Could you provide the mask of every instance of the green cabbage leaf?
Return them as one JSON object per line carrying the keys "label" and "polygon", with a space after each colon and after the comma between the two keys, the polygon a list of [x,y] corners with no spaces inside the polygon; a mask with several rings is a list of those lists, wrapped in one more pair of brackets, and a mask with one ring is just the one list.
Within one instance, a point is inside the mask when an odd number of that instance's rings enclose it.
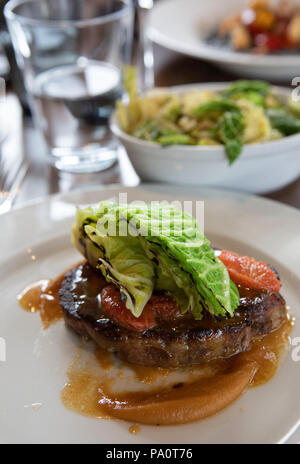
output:
{"label": "green cabbage leaf", "polygon": [[135,317],[139,317],[154,291],[164,291],[174,297],[183,314],[189,310],[196,319],[201,319],[205,310],[216,316],[232,316],[239,303],[239,293],[222,262],[217,259],[210,243],[199,228],[196,221],[192,216],[164,203],[142,204],[120,204],[103,202],[95,209],[89,208],[77,210],[76,222],[72,229],[72,242],[93,267],[100,269],[106,280],[117,286],[120,290],[123,301]]}

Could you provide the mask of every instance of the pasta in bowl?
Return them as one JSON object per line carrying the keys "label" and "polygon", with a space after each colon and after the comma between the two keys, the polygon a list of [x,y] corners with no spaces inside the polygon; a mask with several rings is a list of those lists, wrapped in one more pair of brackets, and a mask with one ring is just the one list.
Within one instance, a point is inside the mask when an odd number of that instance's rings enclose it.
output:
{"label": "pasta in bowl", "polygon": [[124,145],[139,176],[145,181],[155,181],[184,184],[222,186],[258,193],[262,193],[278,189],[294,180],[300,173],[297,148],[300,142],[300,119],[298,119],[298,105],[290,99],[290,90],[272,86],[262,81],[238,81],[227,84],[198,84],[178,86],[165,89],[155,89],[140,97],[136,92],[134,78],[128,86],[129,102],[119,102],[117,109],[111,120],[111,129]]}

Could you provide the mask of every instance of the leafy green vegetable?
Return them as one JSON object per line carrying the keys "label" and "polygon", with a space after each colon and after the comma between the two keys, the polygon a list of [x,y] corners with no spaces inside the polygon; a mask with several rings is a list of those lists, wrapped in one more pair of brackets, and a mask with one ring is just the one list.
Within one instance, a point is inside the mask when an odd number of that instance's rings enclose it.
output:
{"label": "leafy green vegetable", "polygon": [[153,121],[147,121],[147,122],[137,129],[133,134],[135,137],[144,139],[149,140],[154,140],[159,134],[159,128],[157,124]]}
{"label": "leafy green vegetable", "polygon": [[240,94],[242,99],[244,95],[246,99],[247,99],[254,103],[255,105],[259,106],[264,107],[264,98],[261,94],[254,92],[248,92],[244,94]]}
{"label": "leafy green vegetable", "polygon": [[173,128],[168,127],[165,122],[165,124],[152,121],[147,121],[145,124],[134,132],[134,135],[139,138],[146,140],[154,141],[164,146],[175,145],[187,145],[194,144],[193,138],[186,134],[183,134]]}
{"label": "leafy green vegetable", "polygon": [[77,248],[86,258],[91,265],[100,269],[109,282],[111,282],[118,286],[126,299],[127,308],[137,317],[139,317],[152,294],[154,286],[154,270],[151,261],[147,258],[139,240],[129,235],[125,237],[117,236],[109,236],[104,233],[98,233],[97,227],[97,223],[100,218],[104,216],[106,211],[110,208],[110,204],[104,202],[100,204],[98,209],[94,210],[91,208],[77,210],[76,222],[72,229],[72,242]]}
{"label": "leafy green vegetable", "polygon": [[168,135],[163,135],[157,138],[157,142],[164,146],[175,145],[173,144],[180,145],[189,145],[194,144],[193,140],[189,135],[183,134],[170,134]]}
{"label": "leafy green vegetable", "polygon": [[237,138],[238,139],[229,139],[225,141],[224,142],[226,150],[230,165],[232,165],[237,158],[241,155],[243,147],[243,143],[241,139]]}
{"label": "leafy green vegetable", "polygon": [[233,281],[230,281],[230,295],[231,305],[233,308],[237,308],[239,306],[240,302],[240,296],[237,288]]}
{"label": "leafy green vegetable", "polygon": [[271,86],[267,82],[254,80],[240,80],[231,84],[229,88],[221,93],[224,98],[231,99],[237,101],[242,99],[246,99],[252,101],[255,105],[263,107],[266,105],[266,98],[270,96]]}
{"label": "leafy green vegetable", "polygon": [[90,208],[77,211],[76,222],[72,230],[72,239],[75,246],[87,258],[91,265],[100,269],[108,282],[112,282],[119,287],[126,302],[126,306],[137,318],[141,314],[154,289],[165,290],[174,296],[182,312],[191,311],[195,318],[200,319],[204,309],[215,315],[221,316],[232,315],[239,303],[239,296],[237,288],[231,281],[226,267],[215,256],[209,242],[199,228],[193,217],[166,204],[136,205],[128,205],[103,202],[94,210]]}
{"label": "leafy green vegetable", "polygon": [[256,80],[240,80],[231,84],[228,89],[222,92],[223,97],[231,98],[237,94],[244,93],[251,93],[251,94],[255,93],[259,94],[263,96],[267,94],[270,90],[271,86],[267,82]]}
{"label": "leafy green vegetable", "polygon": [[285,135],[291,135],[300,132],[300,120],[293,115],[288,113],[284,110],[276,109],[270,109],[266,111],[269,118],[273,127],[278,130]]}
{"label": "leafy green vegetable", "polygon": [[120,287],[122,294],[126,296],[127,308],[137,317],[139,317],[152,294],[154,286],[154,271],[152,263],[145,254],[140,242],[134,237],[118,237],[100,236],[94,234],[95,230],[94,226],[88,225],[85,229],[86,234],[92,241],[97,246],[104,251],[102,256],[97,252],[98,259],[97,266],[108,281]]}
{"label": "leafy green vegetable", "polygon": [[233,103],[225,100],[216,100],[214,101],[208,102],[201,105],[194,111],[195,115],[196,116],[200,116],[204,115],[209,112],[220,112],[222,113],[226,111],[239,111],[239,109],[236,104]]}
{"label": "leafy green vegetable", "polygon": [[232,164],[239,156],[242,152],[243,147],[243,143],[241,137],[242,132],[244,127],[243,121],[243,117],[241,112],[226,112],[222,117],[217,126],[217,135],[222,143],[225,145],[226,151],[230,164]]}
{"label": "leafy green vegetable", "polygon": [[244,99],[248,100],[255,104],[257,106],[264,107],[265,103],[265,97],[264,97],[260,94],[256,92],[249,92],[251,91],[243,93],[243,92],[233,95],[232,98],[233,99],[236,101]]}
{"label": "leafy green vegetable", "polygon": [[[134,135],[139,138],[146,140],[154,141],[164,144],[164,137],[166,137],[166,144],[184,143],[190,143],[186,138],[181,139],[182,135],[176,127],[174,128],[171,122],[166,122],[162,123],[154,121],[147,121],[146,123],[134,132]],[[178,135],[179,142],[175,140]],[[160,142],[160,138],[163,140]],[[182,143],[181,140],[185,140]],[[174,141],[171,140],[174,139]]]}
{"label": "leafy green vegetable", "polygon": [[243,144],[241,137],[244,126],[243,121],[243,116],[238,106],[234,103],[223,100],[209,102],[198,107],[195,113],[198,116],[205,114],[208,112],[219,112],[223,113],[218,120],[215,131],[219,140],[225,145],[226,153],[231,164],[235,161],[242,152]]}

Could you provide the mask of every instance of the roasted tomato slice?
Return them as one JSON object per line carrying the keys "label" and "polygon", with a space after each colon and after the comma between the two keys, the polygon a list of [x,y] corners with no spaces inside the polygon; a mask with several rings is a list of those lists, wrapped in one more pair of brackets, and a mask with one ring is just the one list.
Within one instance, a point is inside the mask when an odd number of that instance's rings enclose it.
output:
{"label": "roasted tomato slice", "polygon": [[119,290],[111,285],[104,288],[101,293],[101,297],[102,307],[106,315],[112,320],[120,325],[132,330],[139,331],[143,331],[155,327],[159,321],[172,319],[178,316],[180,312],[175,302],[170,297],[159,295],[153,295],[145,307],[141,316],[137,318],[129,311],[121,300],[121,295]]}
{"label": "roasted tomato slice", "polygon": [[[120,325],[126,328],[137,331],[143,331],[155,327],[161,321],[174,319],[180,315],[180,311],[175,302],[172,298],[162,295],[153,295],[145,307],[141,316],[137,318],[127,309],[124,303],[121,299],[121,293],[116,287],[110,285],[103,288],[101,294],[102,308],[108,317]],[[231,279],[238,285],[250,288],[262,289],[279,292],[281,284],[275,273],[269,266],[262,262],[258,262],[253,258],[245,256],[241,256],[233,252],[223,250],[218,257],[228,269]]]}
{"label": "roasted tomato slice", "polygon": [[223,250],[218,257],[227,268],[231,278],[235,284],[250,288],[254,288],[270,290],[275,292],[279,292],[281,284],[273,270],[265,263],[257,261],[253,258],[245,256],[241,256],[233,252]]}

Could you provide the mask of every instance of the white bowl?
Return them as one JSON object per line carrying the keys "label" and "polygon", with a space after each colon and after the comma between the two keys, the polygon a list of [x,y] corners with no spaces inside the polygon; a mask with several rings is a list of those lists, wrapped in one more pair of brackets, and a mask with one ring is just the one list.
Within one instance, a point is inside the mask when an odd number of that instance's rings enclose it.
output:
{"label": "white bowl", "polygon": [[[245,146],[242,153],[232,166],[230,166],[224,148],[220,146],[192,146],[176,145],[164,147],[156,143],[141,140],[122,131],[114,113],[111,119],[111,129],[125,147],[129,157],[137,173],[143,181],[151,181],[178,184],[186,184],[204,186],[213,186],[229,188],[256,193],[265,193],[279,189],[296,179],[300,174],[300,134],[293,135],[279,140],[263,143],[249,144]],[[224,90],[229,84],[218,84],[212,83],[169,87],[169,91],[175,93],[184,93],[188,91],[198,89],[216,91]],[[290,91],[274,86],[273,91],[282,98],[288,97]]]}
{"label": "white bowl", "polygon": [[[229,49],[213,47],[207,44],[204,38],[225,18],[245,7],[245,0],[188,0],[164,0],[156,5],[151,13],[149,35],[153,41],[169,49],[191,56],[211,61],[226,70],[250,78],[260,78],[278,82],[290,80],[300,75],[300,55],[258,55],[250,53],[240,53]],[[293,0],[295,4],[300,5],[300,0]]]}

